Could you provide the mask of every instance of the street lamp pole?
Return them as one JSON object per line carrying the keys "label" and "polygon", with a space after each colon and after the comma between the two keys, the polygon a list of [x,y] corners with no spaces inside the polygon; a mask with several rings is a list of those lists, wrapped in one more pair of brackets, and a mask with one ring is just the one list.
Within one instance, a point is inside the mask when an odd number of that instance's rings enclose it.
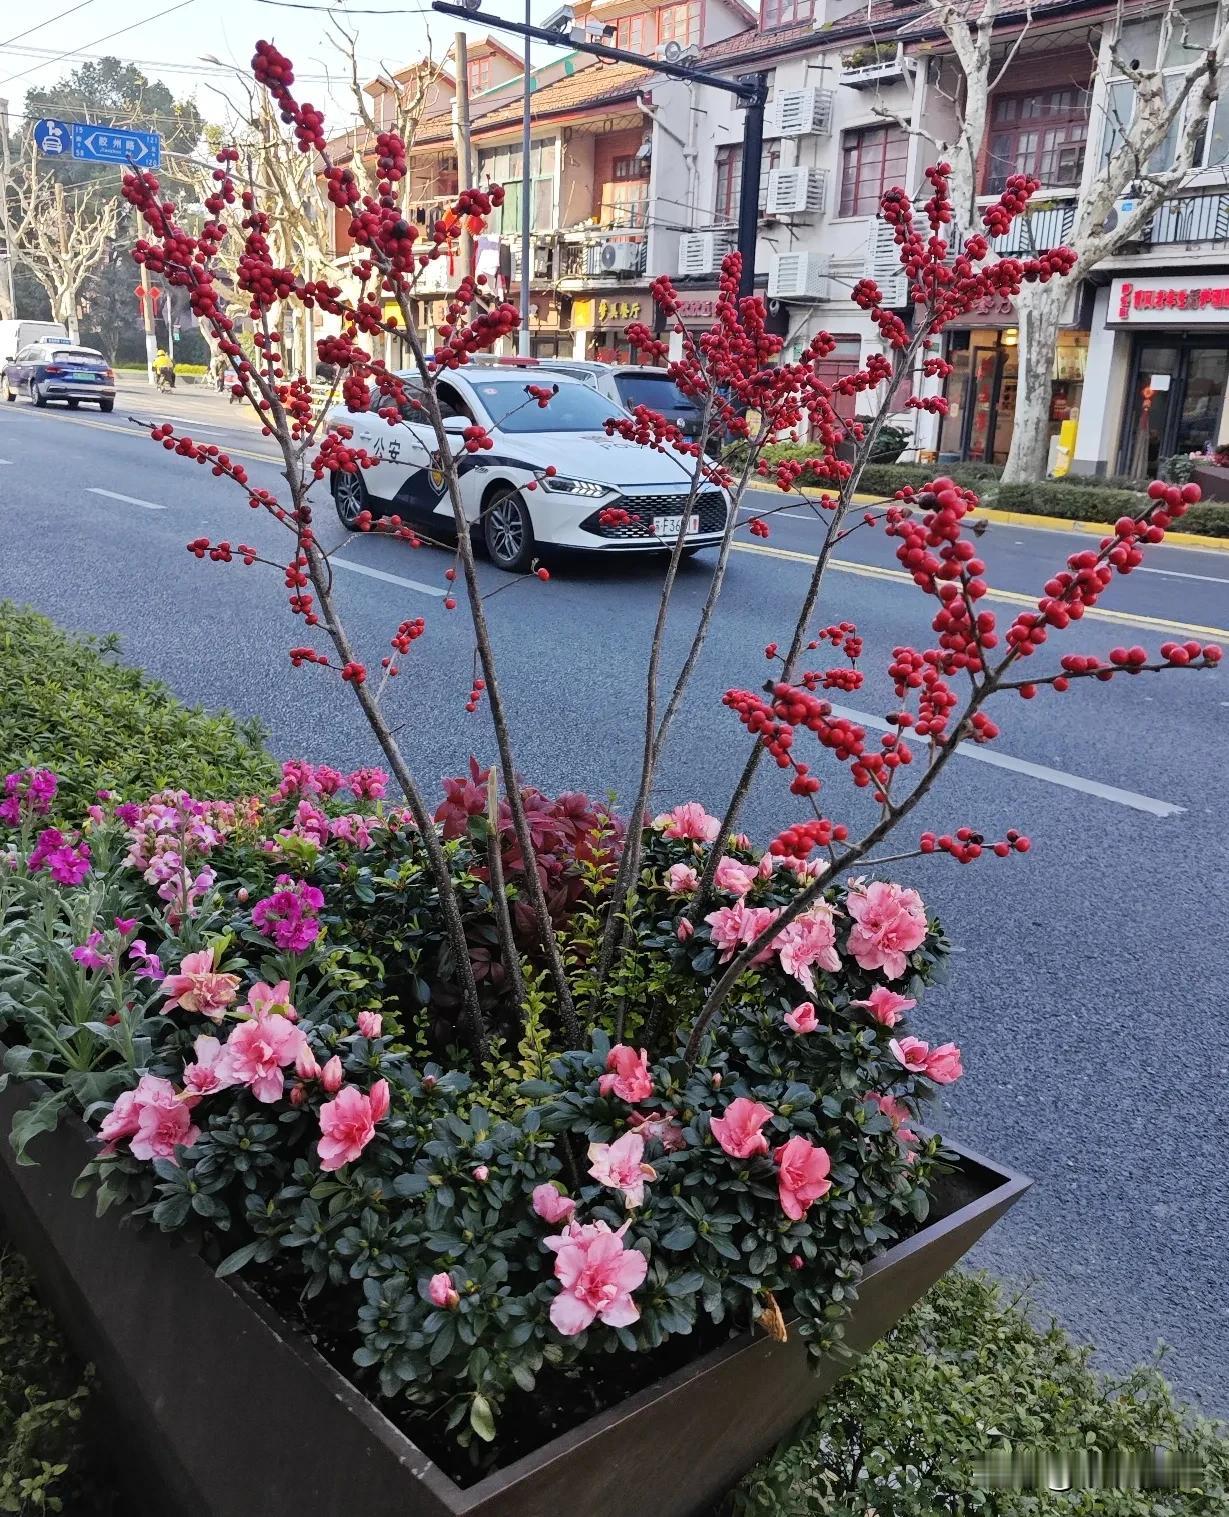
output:
{"label": "street lamp pole", "polygon": [[523,105],[522,150],[520,297],[520,323],[518,352],[521,357],[530,357],[531,340],[530,327],[530,285],[531,269],[530,250],[532,211],[531,140],[531,109],[530,0],[525,0],[525,28],[523,62]]}
{"label": "street lamp pole", "polygon": [[[627,62],[668,77],[704,84],[735,96],[745,105],[746,115],[738,229],[738,248],[743,260],[739,296],[750,296],[754,289],[764,115],[767,91],[767,75],[757,73],[731,78],[683,64],[649,57],[556,30],[530,25],[528,0],[526,0],[526,22],[518,23],[481,12],[482,25],[520,35],[525,39],[524,142],[522,229],[521,350],[525,354],[528,328],[528,221],[530,116],[529,47],[530,39],[590,54],[614,62]],[[481,0],[462,5],[433,0],[434,11],[470,22],[480,19]]]}

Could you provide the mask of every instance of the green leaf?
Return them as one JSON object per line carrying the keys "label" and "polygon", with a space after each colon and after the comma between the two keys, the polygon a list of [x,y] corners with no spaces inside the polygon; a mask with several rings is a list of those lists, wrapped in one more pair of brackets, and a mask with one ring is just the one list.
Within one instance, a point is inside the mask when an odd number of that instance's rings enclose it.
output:
{"label": "green leaf", "polygon": [[10,1141],[15,1151],[17,1162],[22,1165],[33,1165],[36,1161],[26,1155],[26,1149],[33,1138],[42,1133],[54,1130],[58,1125],[61,1112],[66,1103],[67,1093],[62,1090],[45,1097],[19,1112],[14,1117],[10,1133]]}
{"label": "green leaf", "polygon": [[240,1270],[254,1259],[261,1244],[261,1240],[256,1240],[245,1245],[228,1255],[218,1266],[215,1272],[219,1279]]}
{"label": "green leaf", "polygon": [[470,1425],[476,1435],[487,1443],[493,1442],[495,1435],[495,1420],[489,1403],[484,1395],[476,1394],[473,1398],[470,1409]]}

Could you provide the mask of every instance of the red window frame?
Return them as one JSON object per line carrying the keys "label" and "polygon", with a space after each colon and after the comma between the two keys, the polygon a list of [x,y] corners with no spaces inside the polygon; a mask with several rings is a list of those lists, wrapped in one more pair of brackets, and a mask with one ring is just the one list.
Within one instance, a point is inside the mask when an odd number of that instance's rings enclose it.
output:
{"label": "red window frame", "polygon": [[815,8],[815,0],[762,0],[760,28],[765,31],[812,20]]}
{"label": "red window frame", "polygon": [[[740,204],[743,156],[743,144],[737,143],[718,147],[715,164],[714,220],[737,224]],[[776,140],[764,143],[761,160],[759,211],[763,212],[766,206],[768,174],[779,166],[780,146]]]}
{"label": "red window frame", "polygon": [[642,53],[656,45],[656,39],[652,35],[652,14],[647,12],[642,12],[618,18],[616,25],[616,46],[623,49]]}
{"label": "red window frame", "polygon": [[647,162],[636,154],[625,154],[614,157],[612,161],[611,174],[612,180],[621,182],[647,180],[649,175]]}
{"label": "red window frame", "polygon": [[995,95],[991,101],[981,193],[1000,194],[1011,174],[1028,173],[1040,179],[1043,186],[1079,187],[1089,134],[1089,93],[1072,84],[1056,88]]}
{"label": "red window frame", "polygon": [[884,191],[893,185],[901,183],[906,176],[909,139],[908,134],[899,128],[885,125],[861,128],[843,133],[841,151],[841,180],[839,213],[840,217],[871,216],[878,212]]}
{"label": "red window frame", "polygon": [[487,56],[468,60],[468,87],[471,94],[480,93],[491,87],[491,58]]}
{"label": "red window frame", "polygon": [[674,40],[684,47],[699,45],[701,33],[701,0],[678,0],[678,3],[663,7],[657,12],[658,30],[658,45]]}

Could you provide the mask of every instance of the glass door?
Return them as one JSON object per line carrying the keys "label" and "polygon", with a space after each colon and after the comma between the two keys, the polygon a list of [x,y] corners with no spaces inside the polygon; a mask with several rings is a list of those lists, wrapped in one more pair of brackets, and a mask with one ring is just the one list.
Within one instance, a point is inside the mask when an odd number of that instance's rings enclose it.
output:
{"label": "glass door", "polygon": [[1141,480],[1155,478],[1160,459],[1170,455],[1166,448],[1171,401],[1179,391],[1183,348],[1172,341],[1144,341],[1137,344],[1131,397],[1120,452],[1119,472]]}
{"label": "glass door", "polygon": [[967,421],[968,428],[964,450],[965,456],[971,460],[982,462],[987,461],[989,447],[991,446],[997,384],[999,355],[997,347],[978,347],[973,350],[971,369],[971,392]]}
{"label": "glass door", "polygon": [[1170,407],[1170,435],[1167,439],[1167,455],[1203,452],[1209,443],[1214,450],[1219,440],[1219,428],[1229,374],[1229,346],[1222,344],[1192,344],[1187,347],[1183,387],[1176,403]]}

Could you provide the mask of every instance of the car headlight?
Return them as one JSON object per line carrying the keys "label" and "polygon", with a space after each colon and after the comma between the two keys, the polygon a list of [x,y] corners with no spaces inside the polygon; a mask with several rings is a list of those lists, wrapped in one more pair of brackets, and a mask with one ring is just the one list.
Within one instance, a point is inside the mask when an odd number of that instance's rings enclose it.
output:
{"label": "car headlight", "polygon": [[540,482],[543,488],[549,492],[566,494],[590,498],[599,498],[609,493],[609,487],[601,484],[557,475],[543,477]]}

